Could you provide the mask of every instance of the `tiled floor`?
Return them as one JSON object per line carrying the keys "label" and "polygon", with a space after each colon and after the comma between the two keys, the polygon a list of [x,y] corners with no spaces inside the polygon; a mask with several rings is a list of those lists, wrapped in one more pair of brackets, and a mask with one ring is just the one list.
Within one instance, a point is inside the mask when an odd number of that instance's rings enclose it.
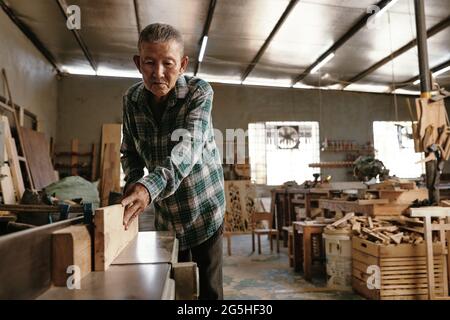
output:
{"label": "tiled floor", "polygon": [[[326,279],[315,277],[312,282],[305,281],[301,273],[296,273],[288,265],[287,248],[283,247],[280,240],[280,253],[270,253],[269,243],[267,237],[262,236],[262,254],[252,253],[251,235],[237,235],[232,237],[232,256],[227,256],[227,243],[225,238],[223,244],[223,257],[224,299],[229,300],[247,299],[252,300],[270,300],[287,299],[306,300],[345,299],[363,299],[350,291],[345,292],[332,290],[326,287]],[[139,231],[154,231],[154,217],[152,210],[146,210],[139,218]]]}
{"label": "tiled floor", "polygon": [[350,291],[338,291],[327,288],[325,278],[314,278],[312,282],[305,281],[301,273],[296,273],[289,267],[287,253],[287,249],[282,247],[282,242],[279,255],[275,252],[271,254],[267,237],[262,237],[262,254],[252,253],[251,235],[232,236],[232,256],[227,255],[226,241],[224,241],[224,264],[223,268],[224,280],[224,298],[227,300],[248,299],[255,300],[276,300],[281,299],[318,300],[363,299]]}

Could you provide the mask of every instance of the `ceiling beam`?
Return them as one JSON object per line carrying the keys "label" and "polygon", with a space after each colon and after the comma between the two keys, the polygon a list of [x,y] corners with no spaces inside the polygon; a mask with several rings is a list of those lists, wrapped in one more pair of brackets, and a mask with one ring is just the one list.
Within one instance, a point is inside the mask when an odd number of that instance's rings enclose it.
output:
{"label": "ceiling beam", "polygon": [[17,16],[11,8],[2,0],[0,0],[0,5],[6,14],[12,21],[22,32],[33,44],[36,48],[46,59],[54,68],[58,75],[62,73],[59,65],[56,60],[52,54],[39,39],[33,31],[21,20]]}
{"label": "ceiling beam", "polygon": [[284,23],[287,18],[300,0],[291,0],[287,7],[278,21],[268,37],[265,41],[263,45],[258,52],[251,62],[247,67],[241,77],[242,82],[245,80],[255,67],[267,49],[276,34]]}
{"label": "ceiling beam", "polygon": [[[209,7],[206,21],[204,27],[201,39],[200,38],[199,45],[200,49],[199,51],[200,53],[202,43],[205,36],[208,36],[209,31],[213,16],[215,8],[217,1],[215,0],[210,0],[210,4]],[[196,76],[199,70],[200,64],[201,62],[197,59],[194,71],[194,76]]]}
{"label": "ceiling beam", "polygon": [[[302,80],[320,63],[328,56],[333,53],[342,46],[353,36],[361,29],[366,26],[368,19],[372,17],[373,13],[367,13],[359,20],[340,38],[325,52],[311,65],[301,74],[295,78],[292,84],[293,85]],[[388,5],[392,0],[381,0],[375,5],[382,9]]]}
{"label": "ceiling beam", "polygon": [[[72,29],[69,31],[71,31],[84,54],[85,57],[88,61],[94,71],[97,71],[97,65],[95,61],[89,51],[88,48],[82,39],[77,29]],[[68,6],[65,0],[56,0],[56,2],[62,13],[66,21],[70,18],[69,17],[67,13],[67,8]]]}
{"label": "ceiling beam", "polygon": [[[420,80],[420,75],[415,76],[403,82],[396,83],[396,84],[391,87],[391,91],[395,90],[396,89],[403,88],[413,84],[415,81]],[[450,66],[450,60],[448,60],[430,69],[431,72],[434,73],[442,69]]]}
{"label": "ceiling beam", "polygon": [[138,0],[134,0],[133,2],[134,4],[134,8],[136,20],[137,26],[138,36],[138,38],[142,29],[139,16],[139,11]]}
{"label": "ceiling beam", "polygon": [[[351,84],[360,80],[368,75],[397,57],[411,49],[417,45],[417,39],[414,39],[399,49],[395,51],[381,60],[360,73],[345,82],[347,83],[343,85],[343,89],[344,88]],[[431,28],[427,32],[427,37],[429,38],[435,35],[450,26],[450,16],[449,16]]]}

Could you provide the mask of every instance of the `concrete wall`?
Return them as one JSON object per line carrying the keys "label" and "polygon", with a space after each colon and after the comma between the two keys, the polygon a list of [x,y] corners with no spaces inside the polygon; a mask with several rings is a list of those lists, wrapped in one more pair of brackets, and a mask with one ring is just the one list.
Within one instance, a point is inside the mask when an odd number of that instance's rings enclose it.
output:
{"label": "concrete wall", "polygon": [[[346,92],[257,87],[219,84],[212,84],[215,94],[214,98],[213,117],[214,126],[224,132],[225,129],[238,128],[247,129],[249,123],[260,121],[319,121],[321,138],[355,140],[361,144],[372,140],[372,122],[376,120],[387,121],[396,119],[393,95]],[[57,150],[70,150],[70,138],[80,138],[80,150],[89,151],[92,143],[99,143],[102,123],[120,123],[122,115],[122,96],[128,87],[139,80],[102,77],[78,76],[67,76],[60,81],[58,89],[58,137]],[[410,120],[406,104],[405,96],[397,96],[398,120]],[[334,181],[347,180],[346,169],[329,170],[322,171],[332,175]],[[322,153],[321,161],[336,161],[343,160],[344,154]]]}
{"label": "concrete wall", "polygon": [[[39,123],[40,130],[44,132],[48,139],[52,137],[56,138],[57,114],[57,80],[52,67],[44,57],[11,21],[7,15],[0,9],[0,68],[5,68],[13,97],[15,103],[37,115]],[[0,78],[0,88],[3,88],[2,80]],[[6,93],[0,91],[1,95],[6,96]]]}
{"label": "concrete wall", "polygon": [[139,80],[105,77],[79,76],[68,76],[63,78],[58,84],[58,141],[56,145],[56,151],[66,151],[70,150],[71,139],[78,138],[80,143],[80,151],[91,151],[91,143],[100,143],[101,133],[101,128],[103,123],[122,123],[122,97],[128,87]]}

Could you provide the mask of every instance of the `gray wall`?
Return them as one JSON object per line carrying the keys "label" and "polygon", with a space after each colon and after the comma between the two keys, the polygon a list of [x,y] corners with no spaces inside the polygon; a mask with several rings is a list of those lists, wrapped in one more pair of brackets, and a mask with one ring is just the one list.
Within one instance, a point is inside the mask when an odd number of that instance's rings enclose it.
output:
{"label": "gray wall", "polygon": [[[376,120],[396,120],[393,95],[330,91],[257,87],[219,84],[212,84],[215,94],[214,98],[213,117],[214,126],[223,131],[228,128],[240,128],[247,129],[249,123],[259,121],[287,120],[292,121],[320,121],[321,141],[325,137],[332,139],[350,139],[362,143],[373,141],[372,132],[372,122]],[[58,135],[57,150],[70,150],[70,138],[80,138],[80,150],[89,151],[92,143],[99,143],[102,123],[120,123],[122,115],[122,95],[130,85],[139,80],[133,79],[125,79],[102,77],[78,76],[68,76],[61,80],[58,87]],[[398,120],[409,120],[405,96],[397,96]],[[348,180],[346,169],[328,170],[322,172],[332,175],[334,181]],[[343,154],[322,153],[321,161],[334,161],[343,160]]]}
{"label": "gray wall", "polygon": [[[0,68],[5,68],[13,97],[14,102],[35,114],[38,118],[39,124],[39,129],[45,133],[48,139],[56,136],[57,106],[57,80],[52,67],[42,55],[34,46],[11,21],[7,15],[0,9]],[[0,88],[3,88],[3,84],[0,78]],[[5,92],[0,91],[3,96],[7,96]]]}

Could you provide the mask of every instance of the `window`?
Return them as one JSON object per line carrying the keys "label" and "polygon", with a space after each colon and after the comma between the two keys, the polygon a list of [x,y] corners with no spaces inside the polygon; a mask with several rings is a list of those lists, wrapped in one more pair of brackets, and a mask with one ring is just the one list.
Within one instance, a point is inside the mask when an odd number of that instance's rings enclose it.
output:
{"label": "window", "polygon": [[313,180],[313,173],[318,173],[320,169],[308,167],[309,163],[320,162],[320,153],[319,126],[318,122],[262,122],[249,124],[248,138],[249,140],[249,152],[251,172],[251,179],[257,184],[280,185],[287,181],[295,181],[300,184],[307,180]]}
{"label": "window", "polygon": [[394,175],[400,178],[416,178],[425,173],[425,167],[423,163],[415,163],[423,159],[423,153],[416,153],[414,150],[414,141],[412,138],[412,129],[411,122],[398,122],[376,121],[373,124],[374,140],[374,147],[376,151],[376,157],[383,162],[386,168],[390,170],[390,176]]}

